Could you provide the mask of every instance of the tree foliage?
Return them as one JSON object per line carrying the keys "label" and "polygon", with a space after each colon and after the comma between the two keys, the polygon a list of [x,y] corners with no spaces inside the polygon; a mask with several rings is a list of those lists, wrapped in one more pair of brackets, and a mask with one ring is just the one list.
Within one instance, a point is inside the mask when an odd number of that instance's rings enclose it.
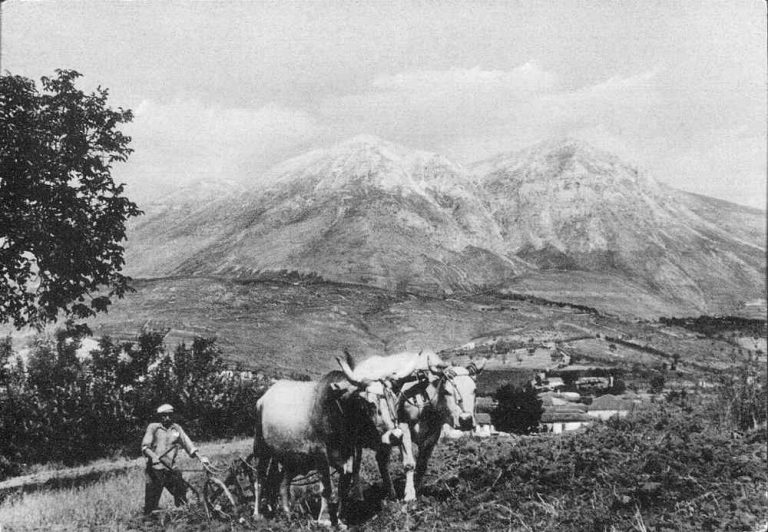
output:
{"label": "tree foliage", "polygon": [[141,335],[137,343],[118,344],[105,337],[87,358],[76,354],[81,344],[82,330],[70,325],[52,337],[38,336],[25,365],[9,364],[9,342],[0,343],[0,354],[6,361],[0,380],[0,457],[0,476],[18,473],[18,464],[55,461],[71,464],[119,453],[134,455],[138,453],[141,436],[159,404],[173,403],[186,430],[195,438],[218,438],[251,433],[255,422],[255,403],[268,385],[266,378],[226,371],[222,361],[220,350],[213,339],[195,338],[191,347],[179,345],[173,354],[165,352],[163,332],[148,332]]}
{"label": "tree foliage", "polygon": [[542,401],[537,396],[537,391],[530,386],[520,389],[512,385],[504,385],[496,393],[497,406],[491,414],[493,424],[499,431],[521,434],[529,434],[537,430],[543,413]]}
{"label": "tree foliage", "polygon": [[120,108],[113,110],[107,106],[108,91],[99,87],[95,93],[87,94],[76,88],[75,83],[80,74],[70,70],[57,70],[56,78],[43,77],[41,92],[32,80],[19,76],[0,76],[0,242],[0,322],[13,322],[14,326],[39,325],[54,321],[60,312],[76,318],[84,318],[106,309],[114,297],[122,297],[128,289],[129,278],[121,274],[126,220],[141,213],[136,205],[124,196],[124,185],[114,183],[111,173],[114,164],[125,161],[132,151],[128,146],[131,139],[120,132],[119,126],[132,120],[131,111]]}

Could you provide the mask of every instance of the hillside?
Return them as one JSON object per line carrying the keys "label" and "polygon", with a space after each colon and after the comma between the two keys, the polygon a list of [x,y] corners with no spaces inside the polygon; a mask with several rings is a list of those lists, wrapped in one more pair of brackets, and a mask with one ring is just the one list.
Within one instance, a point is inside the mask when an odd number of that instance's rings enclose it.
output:
{"label": "hillside", "polygon": [[614,156],[572,139],[543,143],[521,152],[505,154],[476,165],[472,169],[490,195],[493,213],[500,226],[511,253],[546,270],[586,271],[618,274],[657,295],[664,294],[668,303],[708,312],[734,312],[759,293],[755,288],[765,286],[765,229],[760,230],[759,221],[764,224],[765,213],[673,190]]}
{"label": "hillside", "polygon": [[178,211],[167,205],[151,211],[150,215],[134,224],[127,249],[127,271],[135,277],[174,275],[211,275],[250,278],[262,271],[281,270],[318,273],[327,279],[366,284],[393,289],[449,292],[495,283],[514,275],[524,267],[515,257],[505,257],[496,252],[504,247],[494,222],[481,203],[480,194],[461,169],[440,155],[411,150],[364,135],[326,150],[315,151],[278,166],[263,180],[271,184],[264,189],[222,197],[201,205],[194,200]]}
{"label": "hillside", "polygon": [[[276,166],[252,185],[202,182],[145,206],[146,215],[132,222],[126,247],[126,272],[136,278],[201,275],[253,280],[265,272],[293,271],[330,280],[422,294],[459,294],[506,288],[540,295],[543,289],[553,298],[594,306],[606,312],[646,317],[665,315],[746,314],[765,307],[765,213],[667,188],[614,156],[569,139],[544,143],[523,151],[501,155],[466,169],[437,154],[415,150],[363,135],[327,149],[313,151]],[[601,286],[613,287],[609,296],[601,295]]]}
{"label": "hillside", "polygon": [[[701,372],[714,371],[737,364],[759,354],[740,345],[737,338],[701,338],[683,329],[601,314],[587,308],[518,294],[478,294],[445,298],[396,293],[375,288],[292,278],[287,280],[241,281],[211,278],[173,278],[135,282],[137,292],[116,303],[108,314],[90,322],[95,335],[134,340],[142,329],[170,330],[165,341],[169,348],[198,336],[217,336],[226,361],[273,374],[317,376],[337,366],[334,359],[346,346],[356,358],[423,348],[444,352],[449,359],[457,355],[490,356],[489,371],[531,372],[542,368],[541,361],[554,366],[552,359],[528,356],[528,349],[549,346],[554,342],[580,356],[584,361],[630,368],[637,363],[649,369],[669,365],[675,353],[681,357],[681,369],[694,381]],[[609,349],[608,337],[625,338],[652,349]]]}

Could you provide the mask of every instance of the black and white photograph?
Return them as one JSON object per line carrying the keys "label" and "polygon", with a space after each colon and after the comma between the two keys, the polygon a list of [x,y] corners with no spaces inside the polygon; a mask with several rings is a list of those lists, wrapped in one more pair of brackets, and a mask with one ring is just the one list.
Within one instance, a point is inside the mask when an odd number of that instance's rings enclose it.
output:
{"label": "black and white photograph", "polygon": [[231,531],[768,532],[768,308],[767,304],[768,4],[760,0],[0,0],[0,531]]}

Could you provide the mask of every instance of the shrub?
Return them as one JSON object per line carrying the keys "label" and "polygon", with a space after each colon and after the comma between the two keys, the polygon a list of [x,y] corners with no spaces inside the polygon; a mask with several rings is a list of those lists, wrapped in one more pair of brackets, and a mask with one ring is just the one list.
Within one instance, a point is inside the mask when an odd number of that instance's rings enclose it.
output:
{"label": "shrub", "polygon": [[[160,403],[173,403],[181,415],[190,434],[197,438],[218,438],[250,433],[254,429],[254,404],[267,387],[265,378],[251,379],[225,370],[220,351],[214,339],[195,338],[191,346],[180,344],[172,356],[165,353],[162,333],[150,332],[140,335],[137,346],[130,343],[118,346],[109,338],[102,338],[90,358],[79,360],[76,354],[82,340],[82,331],[66,328],[56,332],[53,338],[37,337],[26,367],[6,367],[0,387],[0,453],[9,463],[0,463],[0,477],[18,471],[14,464],[58,461],[70,465],[119,452],[128,455],[137,454],[141,434]],[[0,345],[0,354],[7,360],[7,350]]]}
{"label": "shrub", "polygon": [[521,434],[529,434],[537,430],[543,413],[542,401],[538,399],[536,391],[529,385],[521,390],[512,385],[505,385],[498,389],[495,395],[497,406],[491,413],[491,418],[494,426],[500,431]]}

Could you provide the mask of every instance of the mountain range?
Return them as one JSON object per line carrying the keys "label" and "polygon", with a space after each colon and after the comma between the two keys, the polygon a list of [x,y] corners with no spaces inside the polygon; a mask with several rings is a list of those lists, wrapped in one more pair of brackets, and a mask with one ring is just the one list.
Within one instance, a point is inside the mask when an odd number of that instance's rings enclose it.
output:
{"label": "mountain range", "polygon": [[278,270],[316,275],[331,281],[369,285],[398,291],[440,295],[488,290],[524,292],[591,305],[602,310],[638,315],[743,314],[755,305],[765,307],[766,241],[765,212],[673,189],[615,156],[577,140],[560,138],[463,167],[443,155],[415,150],[369,136],[359,136],[324,150],[315,150],[277,165],[251,186],[242,183],[201,182],[143,206],[146,214],[131,222],[126,245],[126,273],[134,277],[205,276],[250,279]]}

